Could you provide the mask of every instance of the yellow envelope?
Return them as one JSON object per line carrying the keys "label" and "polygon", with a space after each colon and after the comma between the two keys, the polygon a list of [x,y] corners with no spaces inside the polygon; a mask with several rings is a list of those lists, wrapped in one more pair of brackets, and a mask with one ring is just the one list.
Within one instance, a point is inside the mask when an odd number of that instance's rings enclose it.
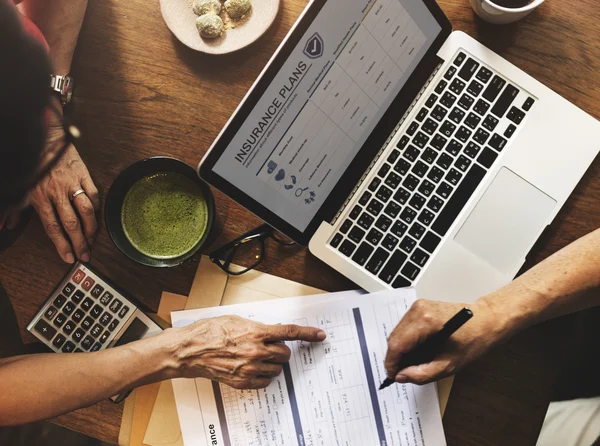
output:
{"label": "yellow envelope", "polygon": [[130,446],[144,446],[144,438],[152,413],[155,401],[160,387],[160,383],[156,383],[144,386],[143,386],[136,389],[135,407],[134,406],[133,417],[131,432]]}
{"label": "yellow envelope", "polygon": [[135,390],[124,400],[124,406],[118,441],[118,446],[129,446],[131,437],[133,418],[133,414],[135,403]]}
{"label": "yellow envelope", "polygon": [[161,384],[144,439],[144,444],[151,446],[182,446],[184,445],[178,417],[172,385],[170,381],[166,381]]}
{"label": "yellow envelope", "polygon": [[[119,436],[119,446],[139,446],[144,445],[143,441],[153,410],[160,388],[160,383],[155,383],[150,385],[141,387],[135,390],[125,401],[123,416]],[[184,308],[187,301],[187,297],[171,293],[163,292],[157,315],[170,323],[171,319],[170,313]],[[177,427],[179,423],[177,419]]]}

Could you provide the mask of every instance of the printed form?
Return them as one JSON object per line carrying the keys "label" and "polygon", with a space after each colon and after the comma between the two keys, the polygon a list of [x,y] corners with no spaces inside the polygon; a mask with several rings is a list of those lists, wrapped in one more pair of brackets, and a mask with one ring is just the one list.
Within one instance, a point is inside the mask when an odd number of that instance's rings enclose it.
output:
{"label": "printed form", "polygon": [[184,326],[200,319],[228,314],[233,314],[267,323],[292,323],[319,327],[326,331],[327,339],[322,343],[287,342],[293,354],[282,374],[274,379],[267,389],[240,391],[205,379],[173,380],[174,389],[185,445],[270,446],[310,446],[357,445],[435,446],[446,445],[435,383],[421,387],[410,385],[395,385],[378,392],[379,385],[385,378],[384,362],[388,336],[415,300],[414,289],[388,291],[362,296],[354,292],[305,297],[172,313],[173,326]]}

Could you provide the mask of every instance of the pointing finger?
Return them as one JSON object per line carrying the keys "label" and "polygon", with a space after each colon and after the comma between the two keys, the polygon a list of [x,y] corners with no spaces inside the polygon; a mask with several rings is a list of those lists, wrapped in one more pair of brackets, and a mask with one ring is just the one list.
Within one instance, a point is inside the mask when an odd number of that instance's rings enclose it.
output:
{"label": "pointing finger", "polygon": [[268,342],[291,341],[298,340],[310,342],[320,342],[326,339],[326,333],[322,330],[312,327],[305,327],[292,324],[286,325],[275,325],[267,326],[265,335],[264,336],[264,341]]}

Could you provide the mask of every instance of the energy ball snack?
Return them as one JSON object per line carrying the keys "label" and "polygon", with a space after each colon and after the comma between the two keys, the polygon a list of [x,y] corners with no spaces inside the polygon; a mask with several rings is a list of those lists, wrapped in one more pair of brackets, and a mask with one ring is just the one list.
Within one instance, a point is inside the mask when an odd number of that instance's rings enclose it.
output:
{"label": "energy ball snack", "polygon": [[220,0],[194,0],[193,5],[193,11],[196,15],[201,16],[207,14],[213,14],[217,15],[220,14],[222,8]]}
{"label": "energy ball snack", "polygon": [[238,19],[241,18],[250,11],[251,7],[250,0],[227,0],[224,4],[226,10],[229,16],[234,19]]}
{"label": "energy ball snack", "polygon": [[214,14],[204,14],[196,19],[196,26],[202,37],[209,38],[216,38],[221,36],[224,30],[224,25],[222,19],[218,15]]}
{"label": "energy ball snack", "polygon": [[191,6],[194,13],[198,16],[196,19],[196,26],[201,37],[208,39],[214,39],[221,36],[228,30],[233,29],[245,23],[252,8],[251,0],[191,0]]}

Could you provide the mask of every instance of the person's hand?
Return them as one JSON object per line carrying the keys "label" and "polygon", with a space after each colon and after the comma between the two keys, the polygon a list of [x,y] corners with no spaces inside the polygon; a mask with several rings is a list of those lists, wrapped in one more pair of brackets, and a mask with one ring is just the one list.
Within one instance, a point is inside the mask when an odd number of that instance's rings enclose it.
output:
{"label": "person's hand", "polygon": [[[76,258],[86,262],[90,260],[90,246],[94,241],[98,227],[95,212],[100,207],[98,191],[87,169],[75,147],[71,145],[55,167],[40,181],[32,192],[30,201],[39,216],[47,234],[54,244],[58,253],[65,262],[73,263]],[[72,195],[80,189],[85,190],[84,194],[77,195],[73,200]]]}
{"label": "person's hand", "polygon": [[[412,383],[422,385],[452,375],[486,351],[503,338],[506,333],[501,318],[494,314],[490,306],[481,301],[471,304],[450,303],[422,300],[417,300],[393,331],[388,340],[388,350],[385,361],[385,367],[388,377],[399,383]],[[433,361],[429,363],[398,370],[398,365],[404,355],[411,351],[433,334],[441,330],[444,324],[465,306],[472,310],[474,316],[447,341],[441,353],[435,357]]]}
{"label": "person's hand", "polygon": [[290,360],[291,350],[281,341],[294,341],[319,342],[325,340],[326,333],[316,328],[293,325],[267,325],[234,316],[225,316],[201,321],[186,327],[172,330],[179,346],[177,350],[180,366],[180,376],[187,378],[203,377],[221,382],[237,389],[255,389],[267,387],[272,379],[282,373],[282,365]]}

